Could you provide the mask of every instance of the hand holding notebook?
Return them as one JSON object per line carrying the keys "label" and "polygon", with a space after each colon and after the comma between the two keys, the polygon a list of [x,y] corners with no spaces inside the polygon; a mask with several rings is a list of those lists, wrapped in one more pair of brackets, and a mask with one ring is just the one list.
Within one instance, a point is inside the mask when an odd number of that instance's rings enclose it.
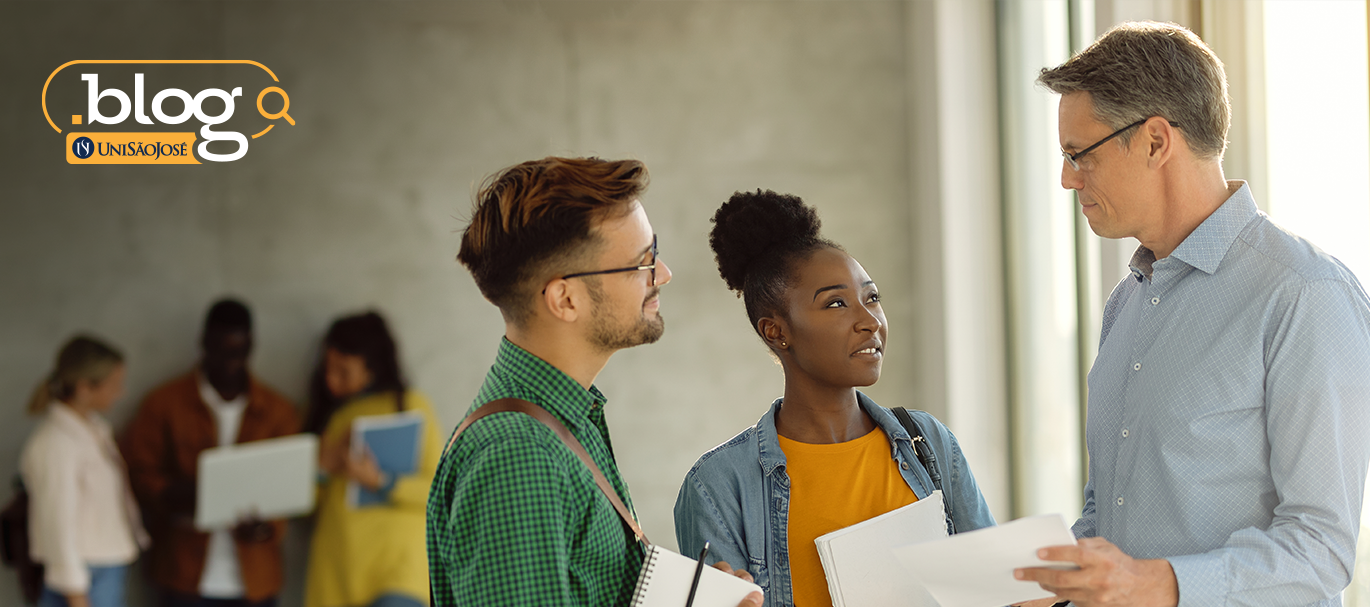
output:
{"label": "hand holding notebook", "polygon": [[692,607],[738,607],[751,593],[762,591],[759,586],[713,567],[703,566],[701,562],[657,545],[649,545],[630,606],[635,607],[681,607],[693,595]]}
{"label": "hand holding notebook", "polygon": [[[387,415],[358,417],[353,423],[350,445],[354,456],[368,455],[373,458],[380,471],[391,478],[414,473],[418,465],[420,444],[423,426],[423,416],[417,412],[407,411]],[[348,503],[351,509],[388,504],[388,495],[383,491],[372,490],[362,486],[354,480],[348,483]]]}

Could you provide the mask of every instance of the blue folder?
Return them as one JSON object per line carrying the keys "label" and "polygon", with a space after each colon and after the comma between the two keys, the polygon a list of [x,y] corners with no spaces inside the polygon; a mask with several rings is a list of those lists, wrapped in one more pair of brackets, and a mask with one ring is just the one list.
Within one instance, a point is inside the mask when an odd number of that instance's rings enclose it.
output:
{"label": "blue folder", "polygon": [[357,508],[389,504],[389,491],[398,477],[412,474],[418,469],[421,434],[424,421],[422,416],[415,412],[404,412],[389,415],[359,417],[354,422],[352,444],[365,444],[375,458],[380,469],[390,477],[390,484],[375,491],[368,489],[355,482],[348,483],[350,507]]}

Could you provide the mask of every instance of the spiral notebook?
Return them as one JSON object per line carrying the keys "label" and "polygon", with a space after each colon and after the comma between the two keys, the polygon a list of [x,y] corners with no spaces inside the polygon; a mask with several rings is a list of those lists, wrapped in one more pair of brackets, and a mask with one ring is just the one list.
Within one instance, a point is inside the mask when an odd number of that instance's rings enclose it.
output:
{"label": "spiral notebook", "polygon": [[[634,607],[680,607],[685,604],[695,574],[697,561],[658,545],[650,545],[630,604]],[[735,607],[750,593],[761,590],[760,586],[707,566],[703,570],[694,599],[693,607]]]}

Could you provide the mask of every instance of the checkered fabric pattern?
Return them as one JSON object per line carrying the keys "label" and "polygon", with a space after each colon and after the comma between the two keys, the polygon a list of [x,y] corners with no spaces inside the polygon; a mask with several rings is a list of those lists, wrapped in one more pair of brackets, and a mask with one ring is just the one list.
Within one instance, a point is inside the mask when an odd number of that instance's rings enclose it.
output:
{"label": "checkered fabric pattern", "polygon": [[[630,596],[645,553],[608,500],[600,492],[586,466],[545,425],[522,413],[495,413],[471,425],[445,453],[434,479],[427,508],[427,546],[435,607],[519,605],[600,606],[625,604]],[[603,411],[606,399],[595,387],[587,390],[559,370],[505,339],[471,410],[487,402],[512,396],[544,407],[564,423],[587,450],[631,510],[628,488],[616,468]]]}
{"label": "checkered fabric pattern", "polygon": [[1135,558],[1169,558],[1179,584],[1180,605],[1337,605],[1352,572],[1370,441],[1370,302],[1352,272],[1308,242],[1277,227],[1258,209],[1244,184],[1167,258],[1158,260],[1144,247],[1133,257],[1133,273],[1118,285],[1106,306],[1099,354],[1090,373],[1087,433],[1090,468],[1083,515],[1074,527],[1077,537],[1102,536]]}

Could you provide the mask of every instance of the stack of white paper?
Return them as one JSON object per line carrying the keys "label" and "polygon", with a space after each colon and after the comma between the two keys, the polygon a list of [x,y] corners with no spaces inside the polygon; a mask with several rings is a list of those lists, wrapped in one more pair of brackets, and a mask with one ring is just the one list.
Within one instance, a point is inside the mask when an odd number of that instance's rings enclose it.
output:
{"label": "stack of white paper", "polygon": [[1024,518],[1003,525],[946,536],[942,495],[940,490],[915,503],[815,539],[834,607],[908,606],[913,607],[994,607],[1053,596],[1035,583],[1014,579],[1013,569],[1028,567],[1076,568],[1073,564],[1050,563],[1036,558],[1036,550],[1049,546],[1075,544],[1075,539],[1061,515],[1055,514]]}
{"label": "stack of white paper", "polygon": [[912,504],[819,537],[815,541],[827,580],[834,607],[860,607],[890,605],[904,605],[912,607],[937,607],[937,603],[916,579],[909,576],[892,551],[898,546],[947,538],[942,491],[935,491],[931,495]]}

